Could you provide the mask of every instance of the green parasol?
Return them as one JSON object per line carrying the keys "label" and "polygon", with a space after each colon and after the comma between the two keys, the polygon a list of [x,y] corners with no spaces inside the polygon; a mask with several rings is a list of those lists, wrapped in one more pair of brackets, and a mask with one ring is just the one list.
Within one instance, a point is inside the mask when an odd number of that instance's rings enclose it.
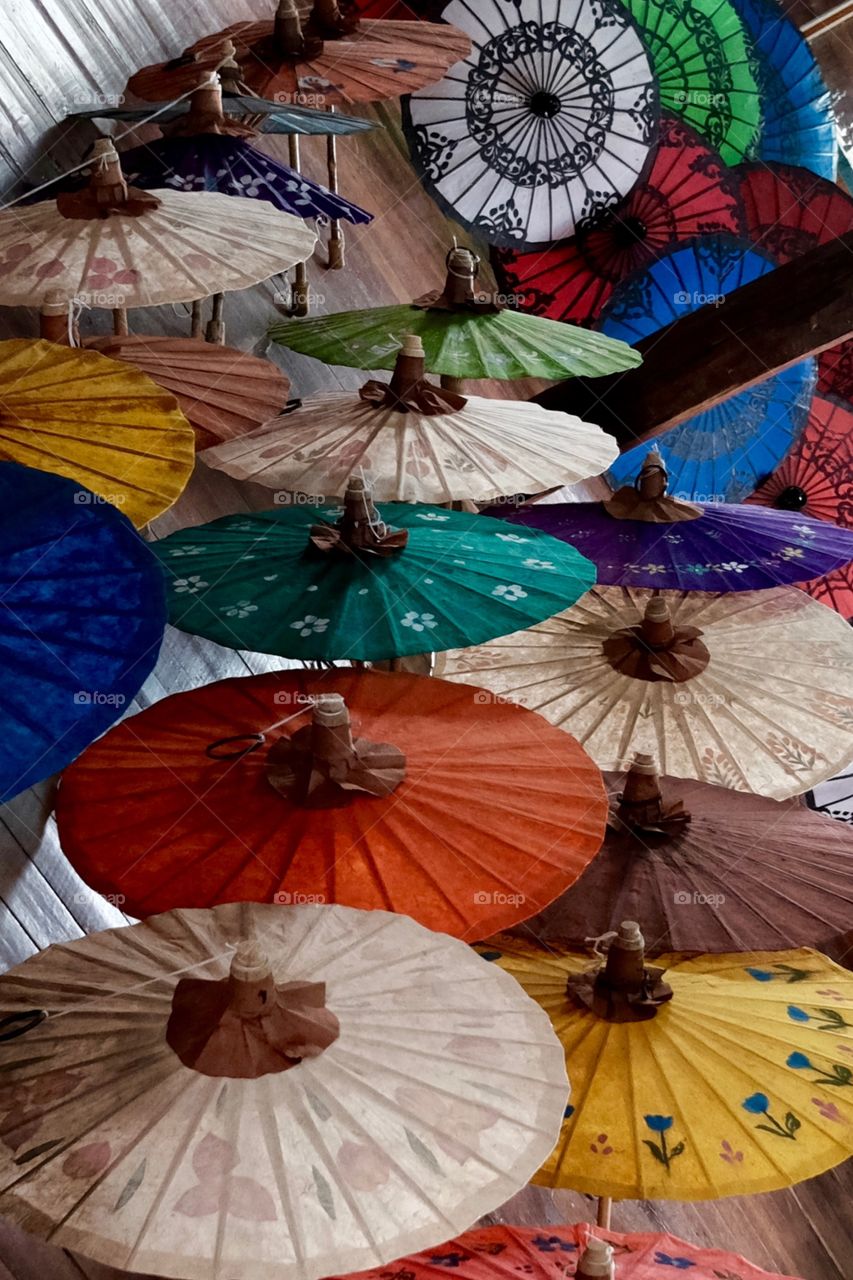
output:
{"label": "green parasol", "polygon": [[290,506],[245,516],[231,516],[168,536],[153,547],[167,572],[170,621],[179,628],[229,646],[298,659],[379,660],[481,643],[544,620],[575,602],[595,581],[594,567],[571,546],[532,529],[515,530],[498,520],[416,504],[386,504],[378,513],[362,480],[352,479],[342,507],[324,509]]}
{"label": "green parasol", "polygon": [[504,304],[513,298],[479,290],[476,279],[479,259],[472,251],[454,246],[447,254],[447,276],[443,290],[431,292],[408,304],[341,312],[308,320],[278,322],[269,329],[270,336],[283,346],[332,364],[368,369],[393,369],[400,348],[399,333],[416,333],[423,343],[427,370],[452,378],[489,378],[509,380],[530,377],[557,380],[573,376],[595,377],[622,371],[641,364],[640,354],[623,342],[579,327],[508,309]]}
{"label": "green parasol", "polygon": [[750,157],[761,123],[761,95],[752,70],[751,43],[735,6],[728,0],[623,0],[640,28],[658,80],[661,107],[681,117],[712,143],[727,164],[736,164]]}

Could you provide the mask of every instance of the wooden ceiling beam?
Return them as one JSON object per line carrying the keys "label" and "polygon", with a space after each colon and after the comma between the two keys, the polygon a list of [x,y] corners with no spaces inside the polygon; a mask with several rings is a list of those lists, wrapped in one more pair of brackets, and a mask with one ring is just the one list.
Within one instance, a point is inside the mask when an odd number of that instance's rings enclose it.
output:
{"label": "wooden ceiling beam", "polygon": [[853,236],[853,231],[801,256],[737,290],[715,305],[706,305],[636,344],[643,355],[643,365],[627,372],[594,379],[573,378],[552,387],[534,398],[543,407],[570,412],[597,423],[617,438],[624,449],[656,435],[809,356],[817,354],[853,336]]}

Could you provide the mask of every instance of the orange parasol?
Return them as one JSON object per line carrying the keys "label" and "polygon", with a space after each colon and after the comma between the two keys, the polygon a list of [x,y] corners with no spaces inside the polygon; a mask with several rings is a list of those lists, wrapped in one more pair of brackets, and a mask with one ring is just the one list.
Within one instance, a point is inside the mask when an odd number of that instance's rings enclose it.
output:
{"label": "orange parasol", "polygon": [[450,67],[471,53],[471,41],[465,33],[450,25],[342,17],[336,0],[316,0],[304,29],[295,0],[279,0],[274,17],[258,22],[240,22],[194,43],[179,58],[145,67],[128,80],[127,91],[147,101],[172,99],[196,87],[200,73],[217,69],[230,57],[229,42],[233,42],[243,81],[257,96],[309,106],[337,106],[397,98],[441,79]]}
{"label": "orange parasol", "polygon": [[[62,847],[91,886],[123,893],[128,911],[143,916],[167,907],[208,905],[235,900],[319,901],[399,911],[440,930],[473,940],[523,918],[554,898],[579,875],[602,842],[607,805],[599,772],[575,741],[536,715],[475,690],[422,676],[335,671],[289,672],[223,681],[165,699],[116,727],[64,774],[57,809]],[[305,629],[323,627],[306,603]],[[322,730],[332,714],[340,715],[339,727]],[[192,561],[187,561],[187,589],[194,587]],[[350,718],[331,694],[343,695]]]}

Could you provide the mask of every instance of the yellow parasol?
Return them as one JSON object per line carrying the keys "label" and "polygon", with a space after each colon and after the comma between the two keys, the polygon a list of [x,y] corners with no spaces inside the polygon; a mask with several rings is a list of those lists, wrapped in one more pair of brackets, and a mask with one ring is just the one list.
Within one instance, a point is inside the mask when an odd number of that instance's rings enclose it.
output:
{"label": "yellow parasol", "polygon": [[191,475],[194,459],[194,433],[174,398],[141,372],[91,351],[78,350],[40,340],[15,340],[0,342],[0,459],[59,474],[81,484],[80,502],[90,502],[93,494],[115,505],[138,526],[144,525],[175,503]]}
{"label": "yellow parasol", "polygon": [[612,940],[602,966],[581,953],[545,951],[499,936],[480,950],[518,980],[549,1014],[571,1069],[572,1097],[559,1142],[533,1181],[605,1197],[698,1200],[784,1188],[832,1167],[853,1153],[853,975],[813,950],[692,956],[663,955],[652,970],[644,966],[643,940],[637,924],[626,921]]}

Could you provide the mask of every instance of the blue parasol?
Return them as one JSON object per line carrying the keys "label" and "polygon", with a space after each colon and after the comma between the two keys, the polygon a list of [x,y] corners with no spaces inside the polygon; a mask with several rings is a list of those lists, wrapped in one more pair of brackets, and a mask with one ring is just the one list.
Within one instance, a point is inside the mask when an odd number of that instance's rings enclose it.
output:
{"label": "blue parasol", "polygon": [[121,716],[156,663],[166,618],[162,573],[156,559],[127,519],[113,506],[71,480],[8,462],[0,464],[0,743],[0,801],[5,801],[63,767]]}
{"label": "blue parasol", "polygon": [[[816,379],[816,362],[809,358],[669,430],[655,440],[670,475],[670,494],[696,502],[737,502],[748,496],[778,464],[804,429]],[[775,267],[771,259],[736,237],[708,235],[661,256],[651,267],[626,279],[613,294],[597,325],[604,333],[634,344],[702,306],[714,305]],[[607,476],[615,487],[632,482],[649,450],[646,442],[626,451],[613,464]]]}

